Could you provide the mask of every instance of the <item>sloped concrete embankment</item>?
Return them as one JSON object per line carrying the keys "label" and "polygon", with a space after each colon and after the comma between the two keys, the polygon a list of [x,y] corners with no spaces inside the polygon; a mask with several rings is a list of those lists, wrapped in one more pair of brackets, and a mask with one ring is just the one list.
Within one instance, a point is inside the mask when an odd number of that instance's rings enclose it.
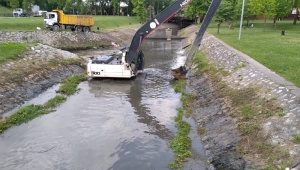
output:
{"label": "sloped concrete embankment", "polygon": [[[293,136],[300,133],[299,125],[300,123],[300,89],[252,59],[248,56],[234,49],[211,35],[206,34],[202,40],[200,48],[206,55],[209,62],[215,65],[216,69],[220,69],[229,74],[221,76],[221,81],[231,88],[237,90],[246,88],[250,88],[254,86],[261,92],[257,97],[262,98],[276,100],[278,107],[282,107],[284,113],[280,113],[267,118],[262,126],[263,130],[260,133],[270,136],[268,142],[274,146],[284,148],[284,151],[288,153],[292,163],[299,159],[300,151],[300,145],[293,142]],[[207,74],[193,76],[188,79],[187,92],[193,94],[197,100],[192,106],[194,109],[193,117],[197,123],[199,129],[205,129],[202,139],[205,146],[206,152],[210,162],[218,169],[247,169],[247,167],[255,167],[259,169],[266,166],[267,162],[260,162],[264,159],[258,153],[255,156],[246,154],[240,155],[237,152],[240,143],[245,137],[240,135],[236,118],[230,116],[230,112],[234,109],[228,101],[221,97],[215,89],[218,83]],[[183,30],[179,33],[190,38],[183,41],[183,46],[188,45],[193,39],[195,32],[199,30],[195,26],[191,26],[187,30]],[[280,164],[280,160],[277,162]]]}
{"label": "sloped concrete embankment", "polygon": [[227,114],[230,110],[228,105],[224,99],[218,97],[218,96],[215,92],[215,87],[214,83],[207,74],[204,73],[199,75],[192,77],[188,80],[187,88],[187,92],[194,95],[195,101],[191,106],[194,111],[193,117],[196,121],[198,129],[204,129],[205,132],[202,137],[202,140],[205,146],[206,153],[208,158],[208,162],[212,164],[214,168],[219,169],[233,169],[240,170],[245,169],[246,165],[246,161],[236,152],[237,146],[241,140],[241,137],[235,125],[235,121]]}
{"label": "sloped concrete embankment", "polygon": [[[207,34],[202,41],[201,50],[207,53],[208,60],[216,65],[217,69],[222,69],[228,72],[228,75],[222,77],[222,81],[232,88],[237,90],[253,86],[257,87],[261,92],[258,97],[276,100],[278,107],[282,107],[284,109],[280,116],[276,115],[268,117],[262,127],[264,131],[260,132],[271,137],[269,143],[275,146],[282,147],[289,155],[292,162],[299,159],[300,151],[300,145],[292,141],[295,134],[300,134],[300,130],[299,126],[300,122],[300,89],[268,69],[248,56],[234,49],[211,35]],[[225,133],[219,133],[225,138],[215,138],[207,131],[207,136],[203,138],[203,142],[214,141],[220,148],[227,146],[225,141],[231,140],[229,137],[236,139],[233,144],[237,142],[240,138],[238,134],[234,138],[235,131],[226,128],[226,124],[221,124],[220,130],[224,132],[224,128],[229,131]],[[215,112],[211,112],[212,115],[205,117],[205,109],[196,113],[196,119],[200,125],[208,120],[215,120],[210,122],[214,122],[214,126],[219,126],[218,120],[222,120],[222,122],[230,122],[230,119],[215,119],[214,116]],[[220,111],[215,110],[221,113],[231,108],[224,103]],[[249,158],[257,162],[263,159],[257,154],[255,158]],[[244,155],[246,159],[251,155]],[[233,148],[235,145],[227,145]]]}
{"label": "sloped concrete embankment", "polygon": [[63,32],[41,31],[35,31],[13,32],[0,32],[0,42],[9,42],[30,43],[39,43],[61,49],[68,50],[77,50],[95,48],[106,48],[115,45],[115,44],[124,45],[124,42],[131,40],[132,36],[136,32],[135,28],[128,28],[118,31],[113,31],[105,33],[106,32],[91,32],[87,33],[67,32]]}
{"label": "sloped concrete embankment", "polygon": [[[214,168],[219,169],[244,169],[247,165],[246,161],[236,152],[236,148],[238,144],[241,139],[241,137],[236,127],[235,122],[227,113],[229,107],[225,100],[219,98],[214,89],[215,84],[209,76],[205,73],[202,74],[194,76],[191,76],[187,81],[186,93],[192,94],[195,98],[195,102],[191,104],[191,107],[194,111],[192,116],[197,123],[198,129],[205,129],[205,133],[202,137],[208,159],[208,161],[212,164]],[[181,41],[184,48],[193,43],[196,33],[199,29],[199,27],[193,25],[179,31],[178,36],[187,37]],[[193,72],[194,70],[190,71]]]}
{"label": "sloped concrete embankment", "polygon": [[78,59],[78,56],[72,53],[45,45],[40,44],[37,46],[30,48],[20,56],[22,59],[15,61],[10,62],[4,65],[0,65],[0,114],[10,110],[24,103],[24,101],[28,100],[35,97],[44,91],[56,84],[61,80],[66,78],[74,74],[82,73],[84,69],[83,65],[77,65],[73,64],[69,65],[62,65],[56,61],[61,61],[64,59]]}

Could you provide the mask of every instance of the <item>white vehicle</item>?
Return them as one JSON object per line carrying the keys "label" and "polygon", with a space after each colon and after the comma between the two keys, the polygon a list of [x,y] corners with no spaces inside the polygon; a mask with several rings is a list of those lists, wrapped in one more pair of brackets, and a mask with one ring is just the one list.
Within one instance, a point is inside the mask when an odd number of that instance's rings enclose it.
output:
{"label": "white vehicle", "polygon": [[48,12],[46,11],[39,10],[39,11],[34,12],[34,16],[37,17],[44,17],[44,15]]}
{"label": "white vehicle", "polygon": [[87,70],[88,76],[92,78],[97,77],[101,77],[122,78],[129,78],[133,77],[142,72],[143,72],[144,63],[143,54],[141,51],[139,54],[138,52],[137,62],[135,63],[134,61],[129,64],[129,63],[125,61],[125,57],[126,53],[123,53],[121,60],[117,55],[116,57],[112,56],[98,56],[90,59],[87,66]]}
{"label": "white vehicle", "polygon": [[23,12],[23,9],[21,8],[17,8],[13,9],[13,16],[16,17],[20,17]]}
{"label": "white vehicle", "polygon": [[40,9],[41,8],[37,5],[33,5],[31,8],[31,9],[34,14],[38,13],[38,12]]}

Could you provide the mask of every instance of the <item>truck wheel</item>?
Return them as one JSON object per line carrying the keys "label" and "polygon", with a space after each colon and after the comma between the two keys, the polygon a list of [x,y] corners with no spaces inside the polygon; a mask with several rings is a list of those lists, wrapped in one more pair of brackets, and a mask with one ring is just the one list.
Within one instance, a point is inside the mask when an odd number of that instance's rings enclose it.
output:
{"label": "truck wheel", "polygon": [[77,26],[76,29],[77,32],[82,32],[82,27],[81,26]]}
{"label": "truck wheel", "polygon": [[53,31],[59,31],[59,26],[58,25],[54,25],[53,27]]}
{"label": "truck wheel", "polygon": [[83,30],[83,32],[90,32],[90,27],[84,27]]}

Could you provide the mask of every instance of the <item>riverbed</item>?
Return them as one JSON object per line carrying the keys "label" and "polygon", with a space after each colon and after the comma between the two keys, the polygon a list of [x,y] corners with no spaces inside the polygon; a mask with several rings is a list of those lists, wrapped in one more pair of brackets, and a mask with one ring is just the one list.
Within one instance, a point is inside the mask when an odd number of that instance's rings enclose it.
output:
{"label": "riverbed", "polygon": [[[10,129],[3,133],[0,139],[0,169],[6,170],[21,169],[37,170],[42,169],[98,169],[122,169],[126,170],[155,169],[168,169],[168,163],[173,160],[174,155],[168,144],[176,133],[176,129],[173,118],[177,113],[176,108],[181,106],[180,99],[180,94],[174,92],[171,86],[174,81],[169,69],[181,66],[185,59],[184,53],[181,49],[181,42],[174,40],[168,41],[148,40],[143,43],[142,49],[146,57],[145,72],[133,79],[92,79],[79,85],[80,90],[78,94],[72,96],[53,113],[35,119],[25,124]],[[33,103],[44,99],[46,95],[41,95],[34,99]],[[97,54],[97,51],[89,50],[89,55]]]}

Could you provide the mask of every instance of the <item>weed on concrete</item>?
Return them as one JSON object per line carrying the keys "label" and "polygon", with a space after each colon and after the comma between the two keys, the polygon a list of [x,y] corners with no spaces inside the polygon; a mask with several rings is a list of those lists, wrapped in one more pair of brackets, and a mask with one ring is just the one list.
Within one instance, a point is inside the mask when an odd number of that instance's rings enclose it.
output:
{"label": "weed on concrete", "polygon": [[45,108],[54,108],[60,105],[65,102],[67,98],[64,96],[60,95],[56,95],[55,97],[47,101],[44,105]]}
{"label": "weed on concrete", "polygon": [[175,157],[173,161],[169,163],[169,167],[173,169],[180,169],[182,165],[186,160],[188,158],[191,156],[190,148],[191,146],[191,140],[188,135],[190,131],[191,127],[189,123],[183,120],[184,113],[187,112],[191,112],[189,108],[189,103],[193,100],[193,96],[189,95],[184,92],[186,82],[184,81],[186,80],[178,80],[172,87],[174,88],[176,92],[178,92],[182,93],[181,100],[183,107],[184,108],[177,108],[177,115],[174,119],[176,123],[176,127],[178,128],[178,132],[174,138],[171,142],[171,147],[175,154]]}
{"label": "weed on concrete", "polygon": [[177,80],[172,86],[175,91],[175,92],[183,94],[182,95],[180,99],[182,103],[183,107],[183,108],[185,111],[185,116],[190,116],[190,115],[192,112],[191,108],[189,107],[194,98],[193,95],[185,93],[185,87],[186,81],[184,80]]}
{"label": "weed on concrete", "polygon": [[191,146],[191,140],[188,136],[188,135],[190,131],[191,127],[189,123],[183,120],[183,114],[184,110],[182,108],[178,108],[177,110],[178,112],[177,116],[175,117],[176,125],[177,129],[178,127],[178,131],[176,135],[172,141],[171,140],[171,145],[170,145],[175,154],[175,157],[173,161],[169,163],[169,167],[173,169],[179,169],[186,160],[188,158],[191,156],[190,148]]}
{"label": "weed on concrete", "polygon": [[61,81],[62,84],[58,90],[59,93],[66,95],[72,95],[76,93],[79,89],[78,90],[77,86],[80,82],[85,81],[87,80],[87,76],[85,74],[81,74],[79,75],[74,75],[69,77],[65,80]]}
{"label": "weed on concrete", "polygon": [[293,139],[293,142],[299,144],[300,144],[300,134],[296,134]]}
{"label": "weed on concrete", "polygon": [[47,114],[53,111],[53,110],[46,109],[41,105],[30,105],[23,107],[10,116],[5,118],[5,119],[0,121],[0,133],[2,133],[6,130],[15,125],[19,125],[23,123],[25,123],[37,117],[42,115]]}

